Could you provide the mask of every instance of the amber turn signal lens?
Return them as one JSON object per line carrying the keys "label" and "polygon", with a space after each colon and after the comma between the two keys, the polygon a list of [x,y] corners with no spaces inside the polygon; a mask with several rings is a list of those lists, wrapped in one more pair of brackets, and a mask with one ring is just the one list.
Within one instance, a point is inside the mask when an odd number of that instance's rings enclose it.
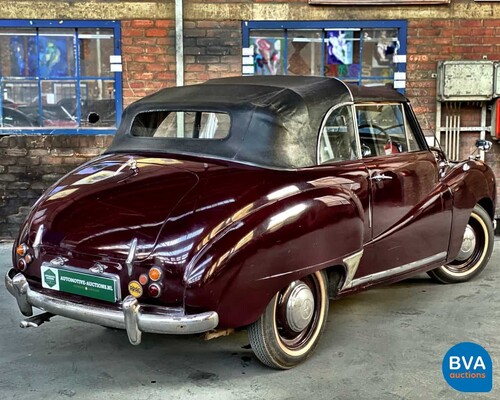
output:
{"label": "amber turn signal lens", "polygon": [[160,268],[156,267],[152,267],[149,271],[149,278],[153,281],[157,281],[161,278],[162,272]]}
{"label": "amber turn signal lens", "polygon": [[23,244],[19,244],[16,249],[16,253],[20,256],[25,256],[28,250],[28,249],[27,245]]}

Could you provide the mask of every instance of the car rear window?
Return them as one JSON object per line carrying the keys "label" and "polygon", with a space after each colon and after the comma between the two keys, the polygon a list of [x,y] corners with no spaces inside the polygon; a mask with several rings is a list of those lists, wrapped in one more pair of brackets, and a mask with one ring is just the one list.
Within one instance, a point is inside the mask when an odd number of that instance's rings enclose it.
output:
{"label": "car rear window", "polygon": [[158,138],[181,138],[198,139],[223,139],[228,136],[230,127],[230,118],[229,114],[217,112],[203,111],[152,111],[148,112],[139,113],[135,118],[132,125],[131,132],[132,136]]}

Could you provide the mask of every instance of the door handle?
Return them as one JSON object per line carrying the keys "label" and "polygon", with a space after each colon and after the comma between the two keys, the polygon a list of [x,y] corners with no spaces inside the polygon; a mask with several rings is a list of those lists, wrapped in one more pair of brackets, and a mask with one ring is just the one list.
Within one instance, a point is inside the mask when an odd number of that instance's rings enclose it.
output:
{"label": "door handle", "polygon": [[373,181],[379,182],[383,180],[390,180],[394,179],[390,176],[383,174],[375,174],[370,177],[370,180],[375,180]]}

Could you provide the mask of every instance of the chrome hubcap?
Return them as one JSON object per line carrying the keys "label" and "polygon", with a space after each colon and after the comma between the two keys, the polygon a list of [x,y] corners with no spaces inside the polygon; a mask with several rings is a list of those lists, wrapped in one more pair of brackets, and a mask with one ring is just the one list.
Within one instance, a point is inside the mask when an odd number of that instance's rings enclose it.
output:
{"label": "chrome hubcap", "polygon": [[476,244],[476,237],[475,233],[473,229],[470,225],[467,225],[464,235],[460,251],[456,259],[458,261],[464,261],[469,258],[472,254],[475,248]]}
{"label": "chrome hubcap", "polygon": [[306,328],[312,319],[314,311],[314,298],[311,289],[304,282],[296,282],[289,295],[286,305],[286,316],[289,327],[295,332],[299,332]]}

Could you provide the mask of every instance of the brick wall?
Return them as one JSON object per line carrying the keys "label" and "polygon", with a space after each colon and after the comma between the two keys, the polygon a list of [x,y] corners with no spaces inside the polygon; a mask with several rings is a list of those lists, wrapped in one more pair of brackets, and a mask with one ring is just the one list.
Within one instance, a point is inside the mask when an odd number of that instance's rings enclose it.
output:
{"label": "brick wall", "polygon": [[14,135],[0,137],[0,238],[10,238],[16,235],[22,222],[27,214],[31,206],[36,200],[52,183],[77,166],[98,155],[111,142],[112,136],[108,135],[84,136],[79,135],[69,136],[49,136],[33,135],[27,136]]}
{"label": "brick wall", "polygon": [[241,75],[241,21],[186,21],[184,27],[185,80],[187,84],[202,82],[208,79]]}
{"label": "brick wall", "polygon": [[[431,75],[437,72],[437,61],[458,60],[482,60],[484,56],[491,60],[500,60],[500,19],[476,19],[472,20],[460,19],[416,19],[408,21],[407,78],[408,78],[406,95],[413,101],[416,113],[421,116],[420,123],[427,134],[433,134],[435,126],[436,96],[436,79]],[[478,124],[479,120],[473,108],[467,113],[463,114],[464,123]]]}
{"label": "brick wall", "polygon": [[[125,106],[162,88],[175,85],[176,75],[175,25],[173,20],[133,20],[122,22],[123,93]],[[241,21],[184,21],[184,42],[185,80],[186,84],[202,82],[208,79],[241,74]]]}
{"label": "brick wall", "polygon": [[122,31],[123,89],[123,101],[125,105],[157,91],[162,88],[175,85],[175,28],[173,20],[131,20],[122,22]]}

